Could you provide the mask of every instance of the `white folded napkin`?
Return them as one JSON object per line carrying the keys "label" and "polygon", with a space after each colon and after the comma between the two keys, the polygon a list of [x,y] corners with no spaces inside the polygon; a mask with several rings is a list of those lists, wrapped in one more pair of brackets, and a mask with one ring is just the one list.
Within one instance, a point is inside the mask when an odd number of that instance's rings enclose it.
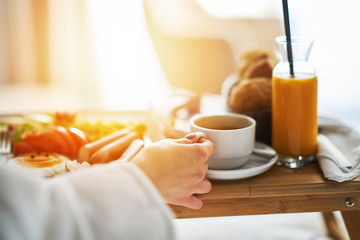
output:
{"label": "white folded napkin", "polygon": [[[326,118],[319,118],[319,133],[325,135],[328,139],[319,141],[319,147],[317,156],[319,164],[324,174],[325,178],[339,182],[347,181],[360,176],[360,134],[354,129],[338,121]],[[352,164],[350,169],[344,167],[340,167],[338,163],[342,156]],[[326,140],[330,140],[331,144]]]}

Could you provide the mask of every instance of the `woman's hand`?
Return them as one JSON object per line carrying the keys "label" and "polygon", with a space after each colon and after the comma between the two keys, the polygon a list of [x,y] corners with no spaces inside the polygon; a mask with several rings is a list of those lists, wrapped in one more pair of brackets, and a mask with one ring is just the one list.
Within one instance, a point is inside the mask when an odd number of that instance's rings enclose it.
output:
{"label": "woman's hand", "polygon": [[206,193],[211,190],[211,183],[205,177],[208,167],[208,157],[214,152],[214,146],[212,142],[203,138],[196,140],[194,135],[190,135],[186,138],[173,140],[167,139],[154,143],[140,151],[131,161],[137,165],[151,180],[168,203],[172,204],[185,206],[191,208],[198,209],[202,207],[202,200],[196,195]]}

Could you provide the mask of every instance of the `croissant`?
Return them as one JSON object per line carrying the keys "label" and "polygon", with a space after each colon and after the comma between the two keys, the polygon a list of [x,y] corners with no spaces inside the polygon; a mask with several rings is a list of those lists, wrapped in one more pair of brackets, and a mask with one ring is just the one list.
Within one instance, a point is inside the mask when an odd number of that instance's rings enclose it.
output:
{"label": "croissant", "polygon": [[271,108],[271,79],[264,77],[255,77],[257,78],[247,79],[241,81],[233,87],[230,93],[228,102],[233,109],[244,111],[255,111],[260,109]]}

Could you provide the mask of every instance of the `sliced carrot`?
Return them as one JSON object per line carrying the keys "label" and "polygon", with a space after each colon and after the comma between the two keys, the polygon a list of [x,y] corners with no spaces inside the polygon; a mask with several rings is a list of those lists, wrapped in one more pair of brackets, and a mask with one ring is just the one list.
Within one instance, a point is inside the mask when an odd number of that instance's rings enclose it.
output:
{"label": "sliced carrot", "polygon": [[59,126],[54,129],[54,130],[57,134],[61,135],[65,144],[67,145],[67,150],[69,151],[62,153],[65,155],[71,158],[72,159],[76,157],[77,155],[77,148],[76,143],[74,139],[67,130],[66,128]]}
{"label": "sliced carrot", "polygon": [[32,151],[51,152],[62,154],[68,156],[66,157],[74,158],[76,157],[81,146],[89,142],[89,140],[84,133],[80,130],[72,128],[68,130],[63,127],[59,126],[54,129],[45,130],[37,133],[29,133],[24,137],[23,141],[17,143],[16,146],[14,144],[14,154],[24,153]]}
{"label": "sliced carrot", "polygon": [[52,152],[54,152],[62,154],[68,156],[70,152],[70,150],[68,144],[63,136],[60,132],[55,129],[49,129],[51,130],[46,130],[39,133],[39,136],[42,137],[50,139],[59,147]]}
{"label": "sliced carrot", "polygon": [[30,133],[25,136],[23,140],[24,141],[32,144],[36,147],[38,151],[55,152],[59,152],[60,147],[58,143],[57,145],[57,141],[54,141],[50,130],[46,130],[38,133]]}
{"label": "sliced carrot", "polygon": [[79,148],[84,145],[92,141],[88,138],[84,132],[79,129],[71,127],[67,129],[69,133],[73,138],[77,144],[78,148]]}
{"label": "sliced carrot", "polygon": [[14,155],[18,155],[24,153],[35,151],[40,151],[36,146],[31,143],[23,141],[19,142],[14,143],[13,148],[13,153]]}

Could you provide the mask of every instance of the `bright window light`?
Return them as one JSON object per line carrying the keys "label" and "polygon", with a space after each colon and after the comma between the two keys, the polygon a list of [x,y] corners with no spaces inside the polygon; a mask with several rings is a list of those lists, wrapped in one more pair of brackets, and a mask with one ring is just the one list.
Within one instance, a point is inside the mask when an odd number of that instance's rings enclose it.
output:
{"label": "bright window light", "polygon": [[103,1],[90,0],[90,14],[92,23],[95,46],[96,61],[98,72],[100,99],[102,108],[109,110],[147,110],[152,97],[160,95],[167,86],[166,78],[156,54],[146,24],[144,9],[142,1],[106,1],[106,5]]}

